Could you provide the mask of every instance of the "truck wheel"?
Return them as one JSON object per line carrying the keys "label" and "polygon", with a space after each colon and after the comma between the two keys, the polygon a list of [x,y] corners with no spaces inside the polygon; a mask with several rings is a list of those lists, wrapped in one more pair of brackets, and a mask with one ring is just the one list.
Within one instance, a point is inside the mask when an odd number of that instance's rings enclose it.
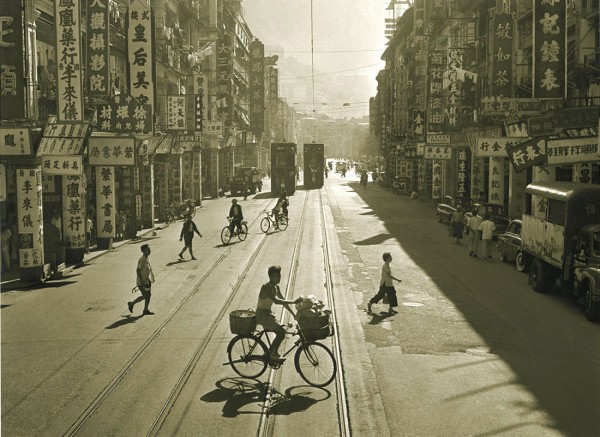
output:
{"label": "truck wheel", "polygon": [[517,271],[521,272],[526,273],[529,271],[530,267],[530,261],[528,258],[528,256],[521,251],[519,251],[516,256],[515,263],[515,264]]}
{"label": "truck wheel", "polygon": [[547,292],[549,287],[549,276],[551,276],[549,271],[549,267],[542,261],[536,258],[532,262],[529,274],[529,282],[534,291],[541,293]]}
{"label": "truck wheel", "polygon": [[585,301],[585,314],[588,321],[593,322],[597,322],[600,318],[600,303],[593,300],[593,292],[591,284],[588,280],[585,285],[584,291]]}

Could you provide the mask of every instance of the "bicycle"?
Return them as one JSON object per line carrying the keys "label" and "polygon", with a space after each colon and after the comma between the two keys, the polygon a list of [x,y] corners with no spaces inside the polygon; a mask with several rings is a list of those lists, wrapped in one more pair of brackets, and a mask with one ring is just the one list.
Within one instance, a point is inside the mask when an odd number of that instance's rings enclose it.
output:
{"label": "bicycle", "polygon": [[230,229],[232,218],[227,217],[229,224],[222,229],[221,234],[221,240],[224,245],[228,245],[230,240],[233,236],[237,235],[240,241],[244,241],[246,239],[248,232],[248,227],[246,221],[242,220],[241,227],[240,231],[237,230],[237,227],[235,227],[232,235]]}
{"label": "bicycle", "polygon": [[163,215],[162,219],[164,223],[171,223],[176,222],[177,218],[177,214],[178,212],[172,203],[171,205],[168,204],[163,207]]}
{"label": "bicycle", "polygon": [[[333,327],[330,323],[325,327],[314,330],[304,330],[296,323],[287,327],[294,326],[294,331],[286,331],[286,334],[299,337],[294,343],[282,356],[283,359],[295,349],[294,364],[297,372],[305,382],[314,387],[324,387],[330,384],[335,378],[337,371],[337,363],[330,349],[323,344],[315,341],[333,335]],[[269,355],[271,344],[267,329],[257,330],[255,324],[250,333],[236,335],[227,345],[228,362],[223,365],[229,364],[238,375],[245,378],[258,378],[266,371],[267,366],[277,369],[283,364],[283,360],[271,361]],[[266,345],[262,338],[266,338]]]}
{"label": "bicycle", "polygon": [[260,225],[261,230],[265,233],[267,233],[272,225],[279,230],[283,230],[287,229],[288,225],[288,220],[286,216],[282,214],[278,214],[277,221],[274,217],[274,212],[267,210],[263,212],[267,215],[261,220]]}

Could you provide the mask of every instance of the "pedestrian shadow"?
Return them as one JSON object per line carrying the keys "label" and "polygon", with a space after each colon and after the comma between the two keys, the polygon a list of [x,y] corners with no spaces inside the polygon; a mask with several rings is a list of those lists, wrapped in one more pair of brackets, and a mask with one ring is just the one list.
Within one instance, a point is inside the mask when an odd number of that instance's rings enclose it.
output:
{"label": "pedestrian shadow", "polygon": [[143,317],[143,313],[142,315],[137,316],[127,315],[122,317],[124,318],[121,319],[116,321],[110,325],[105,328],[106,329],[114,329],[125,325],[130,323],[134,323],[139,319]]}
{"label": "pedestrian shadow", "polygon": [[393,316],[393,314],[385,312],[381,312],[383,313],[372,313],[369,315],[373,316],[369,322],[370,325],[376,325],[380,323],[384,320]]}
{"label": "pedestrian shadow", "polygon": [[392,238],[395,238],[389,233],[381,233],[383,234],[376,235],[360,241],[356,241],[352,244],[357,245],[379,245]]}
{"label": "pedestrian shadow", "polygon": [[170,266],[179,264],[190,261],[192,260],[180,259],[175,260],[177,261],[172,261],[167,263],[166,266]]}

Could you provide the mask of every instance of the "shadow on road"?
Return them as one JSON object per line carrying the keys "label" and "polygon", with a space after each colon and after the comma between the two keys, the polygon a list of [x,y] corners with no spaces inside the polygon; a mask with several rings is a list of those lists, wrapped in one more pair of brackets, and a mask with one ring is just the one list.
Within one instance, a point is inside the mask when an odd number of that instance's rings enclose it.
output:
{"label": "shadow on road", "polygon": [[380,312],[382,313],[371,313],[372,318],[369,322],[370,325],[374,325],[378,324],[384,320],[393,316],[395,314],[384,312]]}
{"label": "shadow on road", "polygon": [[114,322],[110,325],[105,328],[106,329],[114,329],[125,325],[130,323],[134,323],[139,319],[143,317],[143,315],[135,316],[130,315],[126,315],[121,319]]}
{"label": "shadow on road", "polygon": [[377,245],[381,244],[390,239],[395,237],[391,234],[387,233],[385,234],[381,234],[359,241],[354,242],[353,244],[358,245]]}

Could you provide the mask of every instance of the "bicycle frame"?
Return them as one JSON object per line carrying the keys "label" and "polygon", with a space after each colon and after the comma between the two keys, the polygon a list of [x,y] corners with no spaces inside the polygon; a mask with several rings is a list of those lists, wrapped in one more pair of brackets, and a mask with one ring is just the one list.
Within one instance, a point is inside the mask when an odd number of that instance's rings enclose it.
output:
{"label": "bicycle frame", "polygon": [[[287,357],[289,354],[302,344],[307,343],[306,339],[304,339],[300,331],[286,331],[286,336],[289,335],[295,336],[298,335],[298,339],[296,339],[292,346],[280,356],[283,358]],[[272,347],[271,340],[267,332],[274,332],[264,329],[257,334],[253,335],[259,339],[266,338],[266,343],[269,349]]]}

